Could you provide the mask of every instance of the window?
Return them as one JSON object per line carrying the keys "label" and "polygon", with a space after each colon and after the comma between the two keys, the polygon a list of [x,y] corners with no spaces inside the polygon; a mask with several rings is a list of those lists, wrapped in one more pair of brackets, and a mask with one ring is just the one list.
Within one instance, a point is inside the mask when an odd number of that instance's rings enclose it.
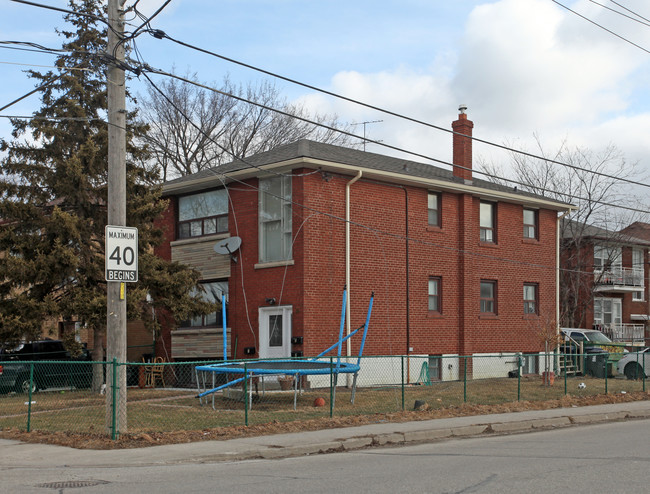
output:
{"label": "window", "polygon": [[437,277],[429,278],[428,287],[428,310],[430,311],[441,312],[441,278]]}
{"label": "window", "polygon": [[259,206],[259,235],[260,239],[259,256],[260,262],[282,261],[291,259],[292,224],[291,219],[292,210],[291,197],[291,177],[279,176],[264,179],[260,179]]}
{"label": "window", "polygon": [[634,248],[632,252],[632,265],[633,279],[634,285],[639,286],[643,289],[633,292],[632,300],[636,301],[644,301],[644,290],[643,288],[645,284],[644,281],[644,253],[643,249]]}
{"label": "window", "polygon": [[496,314],[496,281],[480,281],[480,312],[487,314]]}
{"label": "window", "polygon": [[[222,295],[226,294],[226,310],[228,305],[228,281],[212,281],[210,282],[202,282],[199,284],[202,289],[201,296],[203,300],[221,305]],[[218,310],[209,314],[202,316],[198,316],[181,323],[181,327],[212,327],[217,326],[221,327],[222,323],[222,312],[219,308]]]}
{"label": "window", "polygon": [[539,354],[522,354],[521,357],[521,374],[536,374],[538,371],[538,366]]}
{"label": "window", "polygon": [[432,226],[441,227],[440,208],[440,193],[430,192],[428,194],[428,225]]}
{"label": "window", "polygon": [[225,188],[187,196],[179,197],[178,202],[179,215],[178,232],[178,236],[180,239],[220,233],[228,231],[228,207],[227,192]]}
{"label": "window", "polygon": [[524,314],[538,314],[538,285],[530,283],[525,283],[523,287]]}
{"label": "window", "polygon": [[480,240],[483,242],[489,242],[496,243],[495,218],[495,204],[488,202],[480,202]]}
{"label": "window", "polygon": [[622,266],[622,256],[621,247],[608,246],[600,244],[596,244],[594,247],[594,264],[595,270],[609,270],[616,269],[620,270]]}
{"label": "window", "polygon": [[442,378],[442,363],[443,357],[438,355],[430,355],[428,359],[428,368],[429,374],[428,376],[430,381],[440,381]]}
{"label": "window", "polygon": [[538,230],[537,225],[537,211],[530,209],[523,209],[523,234],[524,238],[533,239],[537,239],[537,234]]}
{"label": "window", "polygon": [[621,324],[622,320],[621,316],[622,312],[622,299],[618,298],[594,298],[594,324],[597,325]]}

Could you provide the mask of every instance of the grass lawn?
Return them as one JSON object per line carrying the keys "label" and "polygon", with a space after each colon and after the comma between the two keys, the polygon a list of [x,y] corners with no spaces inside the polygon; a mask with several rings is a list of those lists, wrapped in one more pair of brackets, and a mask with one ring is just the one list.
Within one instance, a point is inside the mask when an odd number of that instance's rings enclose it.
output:
{"label": "grass lawn", "polygon": [[[330,416],[330,388],[305,390],[298,397],[295,411],[293,391],[270,391],[253,394],[251,407],[247,410],[241,392],[234,391],[229,398],[220,393],[199,402],[194,389],[151,389],[129,388],[127,396],[127,412],[129,433],[211,429],[212,428],[245,425],[247,417],[249,425],[267,423],[297,421]],[[416,401],[425,402],[428,409],[452,408],[464,404],[487,405],[523,401],[541,401],[562,398],[565,394],[565,381],[563,377],[557,377],[553,386],[544,386],[540,376],[518,378],[497,378],[468,381],[466,385],[461,381],[434,382],[429,386],[424,385],[371,387],[357,389],[354,405],[350,402],[351,390],[343,387],[337,388],[333,416],[368,415],[412,410]],[[105,418],[105,396],[92,393],[88,390],[66,390],[62,391],[44,391],[33,394],[31,406],[30,426],[31,430],[83,432],[100,432],[104,430]],[[589,396],[606,393],[616,393],[642,391],[645,383],[618,378],[602,379],[581,376],[566,378],[566,393],[575,396]],[[0,428],[27,429],[29,405],[27,395],[19,394],[0,395]],[[315,408],[314,400],[319,397],[325,398],[325,406]],[[581,382],[585,384],[584,389],[578,387]]]}

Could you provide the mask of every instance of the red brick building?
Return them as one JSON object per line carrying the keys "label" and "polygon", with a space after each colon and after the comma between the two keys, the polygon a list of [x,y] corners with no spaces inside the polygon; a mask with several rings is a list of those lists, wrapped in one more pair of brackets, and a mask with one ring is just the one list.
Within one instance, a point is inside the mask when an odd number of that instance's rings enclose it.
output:
{"label": "red brick building", "polygon": [[562,309],[564,326],[599,329],[615,341],[634,343],[643,343],[649,314],[648,287],[648,248],[650,244],[650,225],[637,222],[619,231],[612,231],[590,225],[565,224],[562,252],[562,267],[566,269],[562,276]]}
{"label": "red brick building", "polygon": [[[166,258],[188,263],[199,269],[213,299],[228,292],[229,357],[281,357],[315,355],[337,341],[343,287],[348,285],[351,329],[363,325],[371,292],[376,294],[365,355],[464,355],[507,352],[540,352],[539,325],[557,318],[558,212],[566,211],[569,205],[475,178],[472,173],[472,123],[463,112],[453,124],[453,172],[422,163],[305,140],[166,183],[164,193],[171,202],[163,222],[168,240],[158,253]],[[183,323],[177,330],[164,332],[163,338],[174,359],[221,358],[221,319],[217,313],[210,318]],[[242,244],[232,256],[215,253],[214,245],[236,235]],[[348,349],[353,356],[358,350],[358,339]]]}

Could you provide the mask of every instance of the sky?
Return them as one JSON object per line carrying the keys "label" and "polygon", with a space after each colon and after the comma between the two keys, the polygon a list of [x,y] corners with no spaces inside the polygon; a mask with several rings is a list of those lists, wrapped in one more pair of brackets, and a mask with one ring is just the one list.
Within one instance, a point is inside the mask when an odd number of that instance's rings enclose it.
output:
{"label": "sky", "polygon": [[[629,163],[638,163],[639,177],[650,184],[650,28],[650,3],[642,0],[561,0],[573,13],[552,0],[300,0],[173,0],[151,23],[173,38],[280,75],[450,130],[460,104],[466,105],[468,117],[474,122],[474,137],[536,153],[536,138],[551,153],[564,141],[570,146],[598,151],[611,144],[618,148]],[[300,102],[317,113],[336,113],[341,121],[355,125],[355,131],[362,136],[365,128],[368,138],[447,162],[451,161],[452,142],[450,134],[328,96],[144,34],[135,41],[142,59],[152,67],[181,74],[194,73],[199,81],[217,86],[225,75],[238,84],[272,81],[288,100]],[[54,29],[65,27],[61,13],[5,0],[1,0],[0,40],[29,41],[57,48],[61,42]],[[38,65],[52,65],[54,56],[0,48],[0,107],[30,91],[35,85],[23,72]],[[510,157],[498,148],[475,142],[474,159],[506,164]],[[32,96],[3,111],[0,115],[27,115],[39,107],[38,96]],[[150,16],[164,0],[139,0],[138,11]],[[8,138],[11,130],[7,118],[0,118],[0,137]],[[368,144],[367,150],[384,154],[397,154],[376,144]],[[66,8],[66,0],[34,0],[39,3]],[[131,90],[137,94],[144,93],[143,83],[133,80]]]}

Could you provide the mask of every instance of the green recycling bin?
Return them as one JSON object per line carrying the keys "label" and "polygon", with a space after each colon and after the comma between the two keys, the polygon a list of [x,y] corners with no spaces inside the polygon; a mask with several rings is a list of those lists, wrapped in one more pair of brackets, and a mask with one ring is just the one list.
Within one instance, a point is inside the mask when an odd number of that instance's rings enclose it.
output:
{"label": "green recycling bin", "polygon": [[589,352],[584,355],[585,363],[585,374],[591,376],[598,378],[605,378],[607,374],[607,363],[609,358],[609,354],[599,349],[598,353],[594,352]]}

